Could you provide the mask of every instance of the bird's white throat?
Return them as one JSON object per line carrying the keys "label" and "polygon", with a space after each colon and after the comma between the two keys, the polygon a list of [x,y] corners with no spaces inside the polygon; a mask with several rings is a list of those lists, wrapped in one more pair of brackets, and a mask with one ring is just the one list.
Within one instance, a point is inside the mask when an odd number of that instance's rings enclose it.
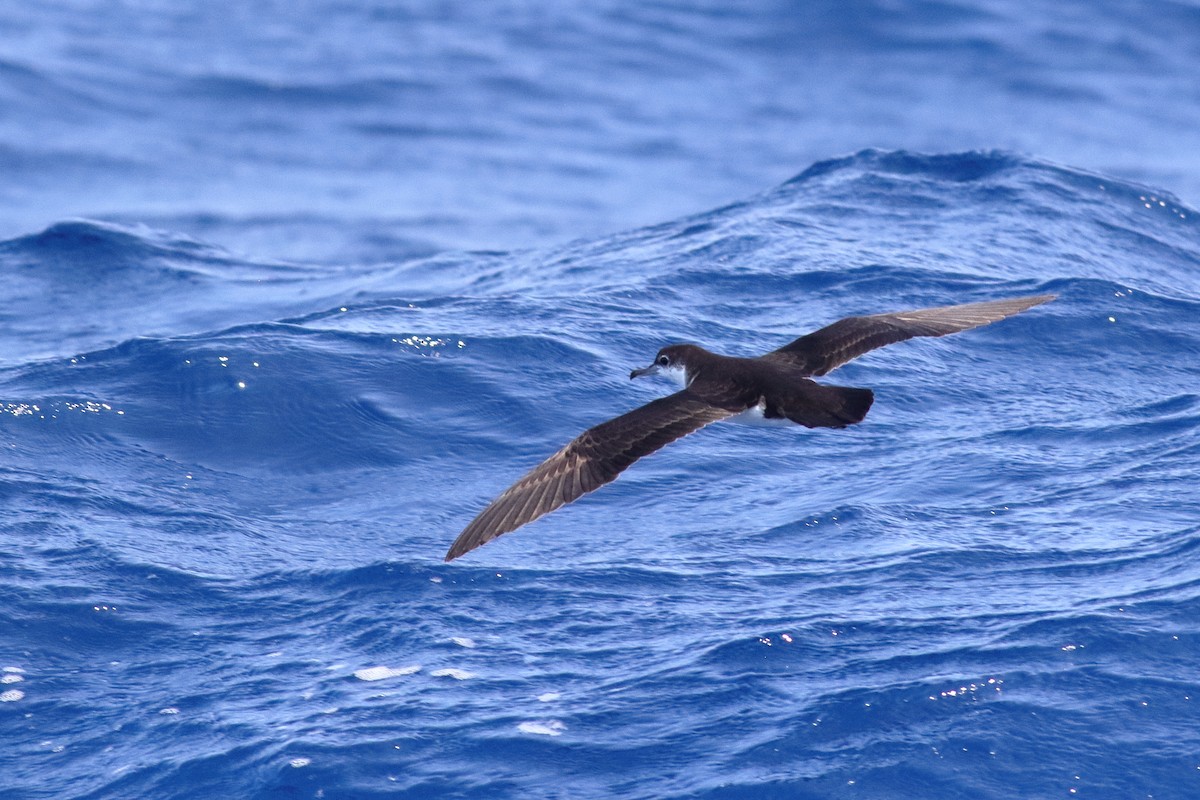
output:
{"label": "bird's white throat", "polygon": [[686,369],[681,365],[672,365],[665,367],[661,367],[659,372],[673,382],[680,388],[686,388],[688,384]]}

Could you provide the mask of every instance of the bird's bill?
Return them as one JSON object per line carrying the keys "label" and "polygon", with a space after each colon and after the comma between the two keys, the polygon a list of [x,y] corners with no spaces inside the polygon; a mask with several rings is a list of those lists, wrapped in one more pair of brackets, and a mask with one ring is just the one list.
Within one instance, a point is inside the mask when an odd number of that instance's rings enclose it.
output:
{"label": "bird's bill", "polygon": [[630,374],[630,380],[649,375],[657,374],[660,370],[660,367],[656,364],[652,364],[646,367],[632,370]]}

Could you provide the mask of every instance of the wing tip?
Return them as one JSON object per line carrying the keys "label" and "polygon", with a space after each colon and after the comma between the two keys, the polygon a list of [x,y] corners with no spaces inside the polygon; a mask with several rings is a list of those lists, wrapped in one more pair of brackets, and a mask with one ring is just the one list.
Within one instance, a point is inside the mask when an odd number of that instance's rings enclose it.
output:
{"label": "wing tip", "polygon": [[997,300],[975,302],[959,305],[942,307],[928,310],[932,311],[951,310],[958,308],[981,308],[991,307],[997,309],[1017,308],[1016,313],[1058,299],[1058,295],[1053,293],[1044,293],[1044,294],[1010,297]]}
{"label": "wing tip", "polygon": [[990,305],[1006,317],[1023,312],[1037,306],[1057,299],[1058,295],[1051,293],[1020,296],[994,301],[986,301],[976,305],[983,306]]}
{"label": "wing tip", "polygon": [[455,540],[444,556],[444,562],[448,563],[458,558],[475,549],[487,540],[470,542],[466,535],[468,531],[463,531]]}
{"label": "wing tip", "polygon": [[1038,305],[1058,299],[1058,295],[1053,293],[1047,293],[1045,294],[1028,296],[1018,299],[1026,301],[1030,304],[1028,307],[1032,307]]}

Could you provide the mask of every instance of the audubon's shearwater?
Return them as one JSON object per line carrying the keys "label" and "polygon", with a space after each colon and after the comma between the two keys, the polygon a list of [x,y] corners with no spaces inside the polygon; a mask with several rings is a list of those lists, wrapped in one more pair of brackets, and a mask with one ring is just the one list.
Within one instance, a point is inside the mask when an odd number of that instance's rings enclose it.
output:
{"label": "audubon's shearwater", "polygon": [[611,481],[640,458],[711,423],[738,416],[744,421],[838,428],[862,422],[875,399],[870,389],[823,385],[810,380],[876,348],[916,337],[938,337],[993,323],[1055,298],[1050,294],[987,302],[845,318],[759,357],[745,358],[718,355],[693,344],[675,344],[660,349],[651,365],[630,372],[631,379],[665,372],[680,381],[684,389],[589,429],[508,488],[470,522],[453,543],[445,557],[447,562],[569,503]]}

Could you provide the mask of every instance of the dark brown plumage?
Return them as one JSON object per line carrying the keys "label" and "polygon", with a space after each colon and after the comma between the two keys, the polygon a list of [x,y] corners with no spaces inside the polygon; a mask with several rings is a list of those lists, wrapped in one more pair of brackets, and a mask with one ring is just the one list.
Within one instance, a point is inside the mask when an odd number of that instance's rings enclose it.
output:
{"label": "dark brown plumage", "polygon": [[694,345],[673,345],[661,349],[651,366],[631,372],[632,378],[664,371],[682,372],[686,388],[589,429],[507,489],[466,526],[444,557],[448,561],[534,520],[611,481],[636,460],[708,424],[746,412],[760,413],[764,420],[788,421],[809,427],[842,427],[862,421],[874,400],[871,390],[818,384],[808,377],[822,376],[841,365],[876,348],[915,337],[936,337],[987,325],[1055,298],[1052,294],[1006,300],[846,318],[755,359],[717,355]]}

